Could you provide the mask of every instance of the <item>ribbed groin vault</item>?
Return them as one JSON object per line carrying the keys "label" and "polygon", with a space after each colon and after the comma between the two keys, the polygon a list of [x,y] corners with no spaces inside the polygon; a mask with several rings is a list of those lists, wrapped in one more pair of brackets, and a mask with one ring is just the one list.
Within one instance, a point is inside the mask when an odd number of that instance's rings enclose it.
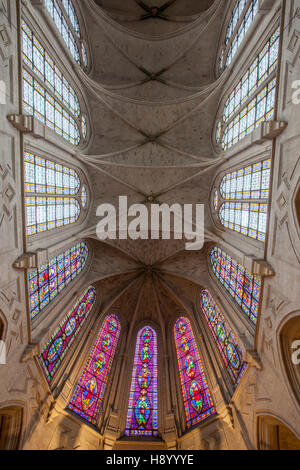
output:
{"label": "ribbed groin vault", "polygon": [[[299,265],[300,259],[299,195],[300,55],[300,0],[26,0],[2,0],[0,14],[0,129],[1,259],[0,282],[0,449],[85,450],[171,449],[195,450],[300,449],[299,395],[300,373]],[[96,231],[101,203],[119,208],[119,196],[127,196],[129,205],[144,204],[150,212],[154,204],[204,204],[204,247],[187,251],[186,242],[171,231],[171,239],[150,239],[150,230],[134,241],[118,230],[116,239],[100,240]]]}

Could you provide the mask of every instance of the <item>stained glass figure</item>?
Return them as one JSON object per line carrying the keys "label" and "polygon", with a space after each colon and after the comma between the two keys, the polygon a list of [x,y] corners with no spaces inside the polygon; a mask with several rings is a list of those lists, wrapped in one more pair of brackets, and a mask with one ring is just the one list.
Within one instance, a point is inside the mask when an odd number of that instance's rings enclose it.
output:
{"label": "stained glass figure", "polygon": [[76,278],[82,271],[86,263],[89,252],[87,245],[82,241],[66,251],[62,254],[51,260],[47,263],[37,268],[30,270],[28,274],[29,299],[31,319],[35,318],[58,294],[68,286],[70,282]]}
{"label": "stained glass figure", "polygon": [[155,331],[151,327],[146,326],[138,333],[134,360],[132,376],[126,425],[125,435],[130,436],[158,436],[158,414],[157,391],[157,336]]}
{"label": "stained glass figure", "polygon": [[280,33],[280,28],[277,28],[260,52],[242,78],[231,93],[226,102],[223,109],[222,120],[223,121],[222,132],[216,135],[216,140],[221,142],[221,146],[225,150],[230,148],[260,125],[261,122],[274,119],[274,111],[277,81],[276,80],[276,74],[278,62]]}
{"label": "stained glass figure", "polygon": [[210,256],[210,260],[213,271],[219,282],[223,285],[250,320],[256,325],[261,291],[261,277],[256,275],[251,275],[243,266],[238,263],[222,250],[218,247],[214,247],[211,251]]}
{"label": "stained glass figure", "polygon": [[29,27],[23,20],[22,23],[23,61],[23,108],[25,113],[34,116],[49,128],[53,130],[72,144],[77,146],[80,142],[80,120],[81,110],[78,97],[76,93],[68,81]]}
{"label": "stained glass figure", "polygon": [[187,428],[190,428],[203,420],[216,413],[216,411],[208,385],[204,369],[198,350],[190,322],[187,318],[181,317],[176,323],[174,329],[174,335],[182,393],[184,405]]}
{"label": "stained glass figure", "polygon": [[68,408],[85,420],[91,424],[96,425],[111,369],[120,333],[121,325],[116,315],[109,315],[104,321],[80,378],[77,384],[70,402]]}
{"label": "stained glass figure", "polygon": [[42,347],[42,352],[39,356],[39,360],[48,382],[51,382],[55,375],[63,360],[80,331],[94,305],[96,298],[96,289],[93,287],[89,287],[76,303],[46,344]]}
{"label": "stained glass figure", "polygon": [[45,0],[45,5],[56,26],[62,37],[74,60],[84,68],[87,68],[87,56],[85,48],[82,42],[81,31],[80,25],[76,11],[72,1],[70,0],[62,0],[61,3],[56,0]]}
{"label": "stained glass figure", "polygon": [[207,290],[203,290],[201,294],[200,302],[202,310],[222,359],[234,385],[237,386],[241,379],[248,364],[243,359],[243,353],[233,332],[210,294]]}
{"label": "stained glass figure", "polygon": [[268,202],[270,186],[271,164],[271,160],[266,160],[238,170],[228,174],[222,179],[220,186],[220,195],[224,202],[220,204],[219,213],[219,217],[222,224],[226,227],[247,236],[258,240],[264,243],[267,229]]}
{"label": "stained glass figure", "polygon": [[78,201],[80,185],[80,180],[76,171],[67,167],[38,156],[26,151],[24,155],[25,171],[25,194],[26,217],[27,235],[32,235],[63,226],[74,223],[78,220],[80,213],[80,205]]}

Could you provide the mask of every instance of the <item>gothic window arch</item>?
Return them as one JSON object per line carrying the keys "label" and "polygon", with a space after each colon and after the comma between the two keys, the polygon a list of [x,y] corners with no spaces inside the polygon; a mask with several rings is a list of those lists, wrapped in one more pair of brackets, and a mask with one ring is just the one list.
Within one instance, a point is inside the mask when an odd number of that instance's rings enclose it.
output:
{"label": "gothic window arch", "polygon": [[149,326],[145,326],[139,332],[137,336],[131,384],[126,424],[125,435],[130,436],[158,436],[158,408],[157,385],[158,376],[157,369],[157,335],[154,329]]}
{"label": "gothic window arch", "polygon": [[200,298],[200,305],[203,313],[221,357],[232,381],[235,387],[238,385],[243,375],[247,365],[243,358],[243,353],[233,332],[208,290],[202,290]]}
{"label": "gothic window arch", "polygon": [[270,191],[271,167],[271,160],[267,159],[230,172],[224,175],[219,185],[214,194],[214,210],[223,226],[229,229],[251,238],[255,239],[261,242],[265,241],[267,229],[268,206]]}
{"label": "gothic window arch", "polygon": [[202,363],[190,322],[187,318],[181,316],[177,321],[174,327],[174,336],[181,387],[182,396],[184,404],[186,423],[188,429],[200,422],[212,415],[216,412],[212,397],[209,389],[203,364]]}
{"label": "gothic window arch", "polygon": [[229,94],[219,113],[221,115],[216,124],[216,132],[215,139],[218,145],[224,150],[229,149],[260,125],[264,121],[268,121],[274,119],[277,82],[277,69],[279,52],[280,28],[276,29],[249,67],[246,72]]}
{"label": "gothic window arch", "polygon": [[20,443],[22,434],[23,420],[23,407],[14,405],[6,406],[7,407],[0,408],[0,450],[18,450]]}
{"label": "gothic window arch", "polygon": [[261,276],[252,275],[240,264],[219,247],[216,246],[212,248],[210,255],[210,262],[212,270],[214,274],[220,283],[227,291],[254,325],[257,321],[262,284]]}
{"label": "gothic window arch", "polygon": [[28,274],[28,283],[29,297],[30,313],[31,319],[36,318],[40,313],[44,309],[81,273],[85,266],[89,253],[88,247],[84,242],[80,242],[70,248],[41,266],[30,270]]}
{"label": "gothic window arch", "polygon": [[55,24],[72,57],[82,68],[87,69],[88,61],[87,51],[82,36],[81,27],[74,3],[72,0],[45,0],[45,5],[47,10]]}
{"label": "gothic window arch", "polygon": [[80,297],[52,335],[46,344],[42,347],[42,351],[39,357],[40,364],[49,383],[52,381],[64,359],[82,328],[90,313],[96,301],[96,289],[93,287],[89,287]]}
{"label": "gothic window arch", "polygon": [[299,312],[283,325],[279,334],[282,364],[292,390],[293,394],[298,404],[300,403],[300,372],[299,368],[300,354],[300,316]]}
{"label": "gothic window arch", "polygon": [[87,118],[82,112],[82,108],[78,94],[58,65],[45,48],[27,23],[22,20],[22,40],[23,62],[23,109],[25,114],[32,115],[48,127],[64,138],[73,145],[77,146],[87,140]]}
{"label": "gothic window arch", "polygon": [[230,65],[236,54],[246,34],[253,22],[258,12],[259,0],[237,0],[232,11],[229,22],[226,29],[225,40],[220,52],[219,65],[219,72],[221,72]]}
{"label": "gothic window arch", "polygon": [[121,327],[118,317],[115,315],[108,315],[105,319],[95,342],[80,378],[76,386],[68,407],[73,412],[91,424],[96,425],[106,388],[120,335]]}
{"label": "gothic window arch", "polygon": [[71,168],[43,157],[34,154],[30,152],[24,152],[25,182],[25,198],[26,220],[26,230],[27,236],[35,235],[40,233],[69,225],[77,222],[87,209],[87,190],[85,185],[83,185],[78,172]]}

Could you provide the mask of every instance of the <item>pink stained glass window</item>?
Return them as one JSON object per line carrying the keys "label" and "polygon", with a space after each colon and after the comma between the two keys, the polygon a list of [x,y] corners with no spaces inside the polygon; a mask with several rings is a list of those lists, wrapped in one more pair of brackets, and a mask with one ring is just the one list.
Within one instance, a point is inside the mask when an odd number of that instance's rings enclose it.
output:
{"label": "pink stained glass window", "polygon": [[42,352],[39,356],[39,360],[48,382],[51,382],[63,360],[78,334],[92,309],[96,299],[96,289],[93,287],[89,287],[76,303],[47,343],[42,349]]}
{"label": "pink stained glass window", "polygon": [[236,338],[212,297],[207,290],[202,290],[200,304],[206,320],[211,331],[216,344],[223,361],[234,385],[237,386],[241,379],[248,364],[243,359],[243,354],[241,349],[239,346]]}
{"label": "pink stained glass window", "polygon": [[157,385],[157,336],[155,331],[151,327],[146,326],[138,333],[134,360],[132,376],[126,425],[125,435],[130,436],[158,436],[158,420]]}
{"label": "pink stained glass window", "polygon": [[109,315],[104,321],[80,378],[77,384],[70,402],[68,408],[83,419],[94,425],[96,425],[111,369],[121,329],[120,323],[116,315]]}
{"label": "pink stained glass window", "polygon": [[216,411],[211,394],[209,390],[204,368],[199,354],[190,322],[187,318],[181,317],[176,323],[174,329],[174,334],[177,356],[181,387],[184,405],[187,428],[190,428],[212,415],[216,414]]}

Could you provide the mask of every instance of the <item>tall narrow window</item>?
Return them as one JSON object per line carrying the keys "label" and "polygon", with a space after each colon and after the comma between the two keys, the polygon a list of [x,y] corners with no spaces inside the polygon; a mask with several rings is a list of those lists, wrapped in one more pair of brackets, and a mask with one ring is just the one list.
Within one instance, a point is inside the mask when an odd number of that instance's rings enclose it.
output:
{"label": "tall narrow window", "polygon": [[78,175],[74,170],[44,158],[25,152],[24,156],[25,166],[25,195],[26,217],[27,235],[32,235],[57,228],[74,223],[78,220],[80,213],[80,180]]}
{"label": "tall narrow window", "polygon": [[247,71],[231,93],[224,106],[221,121],[222,123],[221,128],[217,125],[216,142],[217,140],[225,151],[230,148],[260,125],[261,122],[272,120],[274,116],[275,100],[277,80],[276,82],[279,48],[280,32],[280,28],[278,28],[264,46]]}
{"label": "tall narrow window", "polygon": [[194,336],[189,319],[182,317],[176,323],[174,329],[174,334],[182,393],[185,411],[187,429],[191,427],[212,415],[216,412],[212,397],[208,387],[207,381]]}
{"label": "tall narrow window", "polygon": [[59,2],[56,0],[45,0],[45,5],[56,26],[62,37],[74,60],[84,68],[87,68],[87,53],[81,35],[81,30],[77,14],[74,6],[72,0],[62,0]]}
{"label": "tall narrow window", "polygon": [[246,368],[247,364],[243,359],[243,354],[236,338],[221,312],[210,294],[207,290],[202,290],[200,302],[202,310],[223,361],[234,385],[237,386],[241,379]]}
{"label": "tall narrow window", "polygon": [[134,360],[126,425],[125,435],[130,436],[158,436],[158,410],[157,387],[157,336],[155,331],[151,327],[146,326],[138,333]]}
{"label": "tall narrow window", "polygon": [[28,276],[29,293],[30,311],[32,319],[36,317],[66,286],[80,274],[84,267],[89,253],[87,245],[83,242],[74,246],[47,263],[37,268],[30,270]]}
{"label": "tall narrow window", "polygon": [[78,97],[76,93],[68,81],[29,27],[23,20],[22,23],[23,55],[23,104],[24,112],[34,116],[44,124],[74,145],[80,144],[81,137],[85,139],[80,133],[81,125],[81,110]]}
{"label": "tall narrow window", "polygon": [[261,289],[261,276],[251,275],[243,266],[239,264],[221,249],[215,246],[210,253],[210,260],[213,271],[218,280],[225,288],[254,324],[256,324],[258,312]]}
{"label": "tall narrow window", "polygon": [[258,11],[259,0],[237,0],[234,8],[227,28],[224,46],[221,52],[220,63],[219,68],[220,72],[231,63],[253,21]]}
{"label": "tall narrow window", "polygon": [[219,217],[222,224],[226,227],[247,236],[263,242],[265,241],[267,226],[268,204],[270,186],[271,164],[270,159],[254,164],[227,174],[222,180],[220,186],[220,197],[215,204],[215,210],[219,212]]}
{"label": "tall narrow window", "polygon": [[68,408],[91,424],[96,425],[111,369],[119,337],[121,328],[118,318],[114,315],[111,315],[106,318],[98,335],[95,343],[91,351],[87,362],[75,389]]}
{"label": "tall narrow window", "polygon": [[39,360],[48,382],[51,382],[63,360],[80,331],[94,305],[96,298],[96,289],[93,287],[89,287],[76,303],[46,344],[43,346],[42,351],[39,357]]}

